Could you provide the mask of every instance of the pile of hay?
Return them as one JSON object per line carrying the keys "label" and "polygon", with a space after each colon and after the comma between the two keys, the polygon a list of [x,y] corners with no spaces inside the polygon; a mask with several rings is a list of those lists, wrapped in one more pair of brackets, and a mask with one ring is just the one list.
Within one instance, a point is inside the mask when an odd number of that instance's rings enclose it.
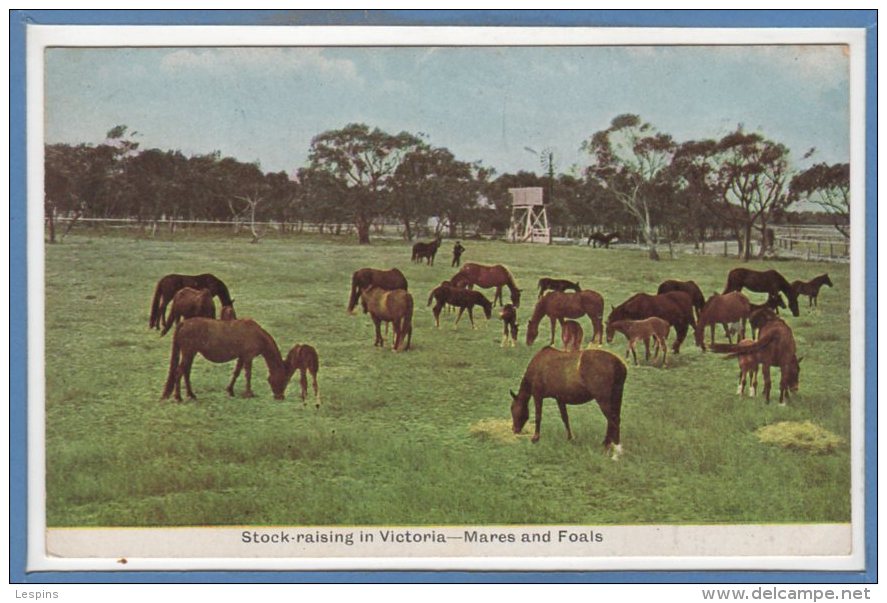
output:
{"label": "pile of hay", "polygon": [[516,443],[523,434],[514,434],[512,430],[512,421],[509,419],[495,419],[489,418],[477,421],[469,426],[469,431],[472,435],[481,439],[494,441],[500,443]]}
{"label": "pile of hay", "polygon": [[784,448],[800,450],[818,454],[823,454],[832,452],[844,442],[841,437],[809,421],[799,422],[784,421],[763,427],[757,430],[756,434],[762,443],[779,445]]}

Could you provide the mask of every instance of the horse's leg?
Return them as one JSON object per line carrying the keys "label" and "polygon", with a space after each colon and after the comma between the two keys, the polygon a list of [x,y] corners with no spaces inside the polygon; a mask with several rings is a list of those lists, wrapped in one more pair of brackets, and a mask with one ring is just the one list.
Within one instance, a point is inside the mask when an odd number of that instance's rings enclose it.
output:
{"label": "horse's leg", "polygon": [[[181,373],[184,377],[187,395],[191,399],[197,399],[192,389],[190,379],[190,374],[195,354],[184,355],[180,368]],[[176,399],[180,399],[180,395],[178,395]]]}
{"label": "horse's leg", "polygon": [[373,319],[375,328],[375,337],[374,346],[380,346],[380,347],[384,346],[384,342],[382,338],[380,325],[381,323],[381,319],[373,315]]}
{"label": "horse's leg", "polygon": [[747,375],[747,371],[740,363],[739,382],[737,388],[737,395],[742,395],[745,390]]}
{"label": "horse's leg", "polygon": [[611,393],[610,399],[599,400],[599,406],[607,421],[607,428],[603,445],[606,453],[612,446],[613,452],[612,460],[616,461],[622,453],[622,448],[620,442],[621,388],[618,393]]}
{"label": "horse's leg", "polygon": [[471,325],[471,327],[474,331],[475,327],[476,329],[475,324],[473,318],[473,306],[468,308],[468,313]]}
{"label": "horse's leg", "polygon": [[[304,368],[300,368],[300,387],[301,399],[304,405],[306,403],[306,399],[308,386],[307,379],[307,369],[303,367]],[[315,384],[315,395],[316,393],[316,382]]]}
{"label": "horse's leg", "polygon": [[247,398],[251,398],[255,396],[251,389],[251,378],[252,358],[244,359],[244,373],[246,384],[246,388],[243,396]]}
{"label": "horse's leg", "polygon": [[757,389],[758,381],[758,367],[759,366],[755,365],[752,371],[752,375],[750,381],[750,390],[749,397],[755,397]]}
{"label": "horse's leg", "polygon": [[531,440],[535,444],[540,438],[540,434],[542,415],[542,407],[543,397],[534,394],[533,399],[534,399],[535,419],[535,430]]}
{"label": "horse's leg", "polygon": [[766,403],[770,402],[771,381],[770,368],[769,364],[764,364],[762,367],[762,372],[764,380],[764,395]]}
{"label": "horse's leg", "polygon": [[549,346],[550,345],[554,345],[556,328],[556,320],[554,316],[550,316],[550,322],[551,338]]}
{"label": "horse's leg", "polygon": [[319,391],[317,379],[317,375],[316,371],[312,370],[311,372],[312,380],[312,384],[315,400],[315,404],[316,408],[319,408],[321,403],[321,399]]}
{"label": "horse's leg", "polygon": [[632,356],[633,357],[635,366],[638,366],[638,362],[636,352],[636,339],[632,338],[629,342],[629,346]]}
{"label": "horse's leg", "polygon": [[687,334],[689,326],[688,324],[680,324],[675,326],[676,338],[672,348],[675,354],[679,353],[679,350],[682,343]]}
{"label": "horse's leg", "polygon": [[501,285],[496,288],[496,293],[493,301],[494,305],[498,299],[499,305],[503,305],[502,291],[502,287]]}
{"label": "horse's leg", "polygon": [[593,328],[592,343],[596,342],[602,345],[603,343],[603,325],[601,317],[596,316],[591,316]]}
{"label": "horse's leg", "polygon": [[570,426],[569,419],[565,402],[557,401],[558,406],[562,420],[566,429],[567,437],[568,440],[573,440],[573,435]]}
{"label": "horse's leg", "polygon": [[460,307],[457,316],[456,320],[454,323],[454,329],[460,320],[462,315],[465,310],[465,308],[464,307]]}
{"label": "horse's leg", "polygon": [[667,349],[665,339],[657,335],[657,348],[662,350],[662,367],[665,368],[667,367]]}
{"label": "horse's leg", "polygon": [[649,335],[644,337],[645,351],[645,362],[649,363],[650,357],[650,339]]}
{"label": "horse's leg", "polygon": [[232,377],[226,389],[230,397],[234,397],[234,385],[238,377],[243,366],[243,360],[240,358],[238,358]]}

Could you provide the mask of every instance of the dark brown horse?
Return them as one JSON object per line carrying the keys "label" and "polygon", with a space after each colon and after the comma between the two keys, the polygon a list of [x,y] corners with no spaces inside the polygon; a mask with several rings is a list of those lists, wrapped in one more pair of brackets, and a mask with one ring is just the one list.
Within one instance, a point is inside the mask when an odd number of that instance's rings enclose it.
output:
{"label": "dark brown horse", "polygon": [[576,292],[582,291],[578,282],[574,282],[563,279],[557,279],[544,277],[538,280],[539,294],[539,299],[547,290],[565,292],[570,289]]}
{"label": "dark brown horse", "polygon": [[441,244],[441,238],[439,234],[433,241],[427,243],[423,242],[418,242],[413,245],[412,250],[412,261],[418,263],[425,259],[428,265],[433,265],[436,254]]}
{"label": "dark brown horse", "polygon": [[149,328],[161,329],[164,323],[167,305],[171,302],[176,292],[185,287],[196,289],[208,289],[212,295],[218,297],[222,305],[233,305],[227,286],[219,279],[211,274],[190,275],[170,274],[161,278],[157,283],[151,305],[149,324]]}
{"label": "dark brown horse", "polygon": [[783,404],[789,397],[789,391],[796,392],[799,388],[800,363],[802,359],[796,356],[796,345],[791,328],[781,319],[767,321],[761,328],[758,339],[750,343],[731,344],[716,344],[712,346],[713,351],[729,353],[729,357],[755,355],[754,359],[761,365],[764,379],[764,395],[768,404],[770,400],[771,383],[770,366],[779,366],[781,374],[779,403]]}
{"label": "dark brown horse", "polygon": [[592,342],[601,342],[603,337],[603,329],[602,318],[604,302],[600,294],[591,290],[584,290],[577,293],[567,293],[555,291],[543,296],[536,304],[533,314],[528,323],[526,341],[528,346],[533,344],[538,334],[539,324],[544,316],[550,318],[551,338],[550,344],[554,344],[555,332],[555,321],[559,321],[562,326],[565,319],[574,319],[584,316],[588,316],[593,326]]}
{"label": "dark brown horse", "polygon": [[799,316],[799,312],[797,300],[797,295],[790,284],[780,273],[775,270],[758,271],[745,268],[735,268],[729,272],[727,282],[723,293],[728,293],[734,291],[740,291],[744,288],[754,291],[767,293],[773,295],[781,292],[786,298],[793,316]]}
{"label": "dark brown horse", "polygon": [[[737,322],[741,323],[740,337],[744,337],[745,325],[751,313],[750,301],[742,294],[735,291],[721,295],[715,294],[710,297],[703,308],[696,326],[695,340],[697,345],[705,350],[704,336],[705,328],[710,326],[711,334],[711,343],[714,344],[715,328],[717,324],[727,325]],[[729,330],[727,330],[728,340],[732,341]]]}
{"label": "dark brown horse", "polygon": [[[182,319],[197,317],[215,318],[216,314],[212,293],[207,289],[195,289],[185,286],[174,295],[169,314],[164,320],[164,326],[160,334],[162,336],[166,334],[172,326],[176,325]],[[230,308],[234,306],[224,306]]]}
{"label": "dark brown horse", "polygon": [[391,322],[395,338],[392,348],[393,352],[398,350],[406,339],[404,350],[409,350],[411,343],[413,307],[413,298],[406,290],[400,289],[390,291],[374,286],[370,286],[363,289],[361,293],[361,299],[375,324],[376,337],[374,345],[384,348],[384,339],[382,338],[380,326],[382,322]]}
{"label": "dark brown horse", "polygon": [[481,292],[443,285],[434,290],[431,295],[437,300],[433,310],[436,326],[439,327],[439,318],[442,308],[448,304],[460,308],[454,325],[458,323],[466,309],[473,329],[474,328],[473,309],[475,305],[481,306],[487,319],[491,319],[492,304]]}
{"label": "dark brown horse", "polygon": [[492,302],[502,304],[502,288],[507,286],[509,290],[512,304],[519,308],[521,291],[517,286],[510,272],[503,265],[496,265],[490,266],[467,262],[451,280],[455,284],[467,281],[471,287],[475,285],[484,288],[496,287],[496,292]]}
{"label": "dark brown horse", "polygon": [[371,268],[363,268],[354,272],[352,276],[350,295],[347,310],[349,313],[353,313],[361,292],[365,287],[374,286],[386,290],[393,290],[400,289],[407,290],[407,280],[403,274],[399,269],[395,268],[388,270],[379,270]]}
{"label": "dark brown horse", "polygon": [[582,404],[595,399],[607,420],[607,429],[603,443],[605,450],[612,450],[614,461],[621,455],[620,434],[621,409],[624,385],[627,375],[627,368],[624,362],[612,353],[602,350],[586,350],[575,352],[564,352],[546,346],[532,358],[524,374],[518,393],[511,392],[512,400],[511,410],[514,433],[520,433],[529,418],[529,397],[533,398],[535,409],[535,429],[532,441],[537,442],[540,437],[543,398],[549,397],[556,400],[569,439],[573,438],[566,407],[569,404]]}
{"label": "dark brown horse", "polygon": [[599,245],[608,249],[611,242],[619,238],[618,232],[603,233],[597,232],[592,234],[588,238],[587,245],[593,245],[595,249]]}
{"label": "dark brown horse", "polygon": [[307,393],[307,379],[306,372],[311,374],[316,409],[320,407],[320,396],[317,379],[317,375],[319,368],[319,358],[315,348],[306,344],[296,344],[289,352],[285,361],[288,368],[293,374],[296,370],[300,370],[301,399],[305,404]]}
{"label": "dark brown horse", "polygon": [[517,309],[511,304],[506,304],[500,311],[499,315],[503,323],[503,338],[500,347],[516,347],[519,327],[517,317]]}
{"label": "dark brown horse", "polygon": [[820,289],[823,285],[834,286],[827,273],[818,276],[807,282],[799,281],[792,281],[791,286],[792,290],[798,295],[804,295],[808,296],[809,306],[818,306],[817,300]]}
{"label": "dark brown horse", "polygon": [[666,280],[658,286],[657,294],[667,293],[673,291],[681,291],[689,295],[696,312],[697,320],[705,302],[705,298],[699,286],[693,281]]}
{"label": "dark brown horse", "polygon": [[655,316],[664,319],[675,329],[676,337],[672,347],[674,353],[678,353],[690,327],[696,327],[693,305],[690,296],[680,291],[673,291],[663,294],[651,295],[643,293],[636,294],[612,310],[607,319],[608,323],[620,320],[640,320]]}
{"label": "dark brown horse", "polygon": [[175,400],[181,401],[180,384],[184,376],[188,398],[195,398],[190,381],[190,372],[194,358],[198,353],[211,362],[222,363],[238,360],[232,378],[226,389],[229,395],[234,396],[233,387],[242,368],[245,372],[246,380],[245,397],[252,397],[251,382],[251,372],[253,359],[261,354],[270,370],[268,380],[275,398],[282,399],[292,374],[283,359],[274,339],[253,320],[236,320],[224,321],[197,317],[185,320],[176,328],[173,338],[169,372],[161,399],[167,399],[175,390]]}

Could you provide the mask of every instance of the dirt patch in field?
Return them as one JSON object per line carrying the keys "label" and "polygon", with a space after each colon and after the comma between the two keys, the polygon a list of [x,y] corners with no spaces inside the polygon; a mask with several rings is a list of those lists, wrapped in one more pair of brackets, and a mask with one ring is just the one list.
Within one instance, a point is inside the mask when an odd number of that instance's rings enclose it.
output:
{"label": "dirt patch in field", "polygon": [[469,432],[474,436],[484,440],[493,441],[499,443],[507,443],[512,444],[517,442],[527,434],[514,434],[512,430],[512,421],[508,419],[495,419],[490,418],[477,421],[469,426]]}

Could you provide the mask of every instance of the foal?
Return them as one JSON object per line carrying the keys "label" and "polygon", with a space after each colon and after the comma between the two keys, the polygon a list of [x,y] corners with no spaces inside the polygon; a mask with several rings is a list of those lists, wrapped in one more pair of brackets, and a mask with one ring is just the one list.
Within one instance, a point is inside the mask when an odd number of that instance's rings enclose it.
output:
{"label": "foal", "polygon": [[636,344],[639,340],[643,340],[645,344],[645,360],[649,361],[650,338],[654,340],[656,347],[653,359],[657,358],[660,350],[663,352],[661,367],[667,367],[667,353],[666,340],[668,336],[670,327],[669,323],[663,319],[656,317],[650,317],[643,320],[622,320],[607,323],[607,341],[611,342],[614,331],[619,331],[628,339],[628,347],[626,351],[626,359],[631,352],[637,366]]}
{"label": "foal", "polygon": [[320,408],[320,397],[317,380],[317,373],[319,369],[319,358],[315,348],[306,344],[296,344],[289,352],[286,358],[285,363],[289,371],[293,373],[298,369],[301,374],[300,382],[301,388],[301,398],[304,404],[306,403],[307,387],[307,382],[306,371],[311,373],[312,380],[312,384],[315,397],[315,407]]}
{"label": "foal", "polygon": [[517,311],[513,304],[506,304],[500,311],[499,315],[503,323],[503,338],[500,347],[516,347],[519,326],[517,320]]}
{"label": "foal", "polygon": [[791,282],[791,286],[796,295],[804,295],[808,296],[809,302],[808,306],[814,306],[818,307],[818,302],[817,300],[820,289],[823,285],[834,286],[827,273],[818,276],[808,282],[798,281]]}
{"label": "foal", "polygon": [[[758,376],[759,360],[757,354],[752,353],[738,356],[738,360],[740,372],[737,390],[737,394],[741,396],[745,391],[747,383],[749,386],[749,397],[755,397],[758,381]],[[753,345],[754,341],[750,339],[744,339],[737,344],[741,347]]]}
{"label": "foal", "polygon": [[579,323],[573,320],[565,320],[562,326],[562,340],[565,351],[580,351],[582,346],[584,335],[583,329]]}

